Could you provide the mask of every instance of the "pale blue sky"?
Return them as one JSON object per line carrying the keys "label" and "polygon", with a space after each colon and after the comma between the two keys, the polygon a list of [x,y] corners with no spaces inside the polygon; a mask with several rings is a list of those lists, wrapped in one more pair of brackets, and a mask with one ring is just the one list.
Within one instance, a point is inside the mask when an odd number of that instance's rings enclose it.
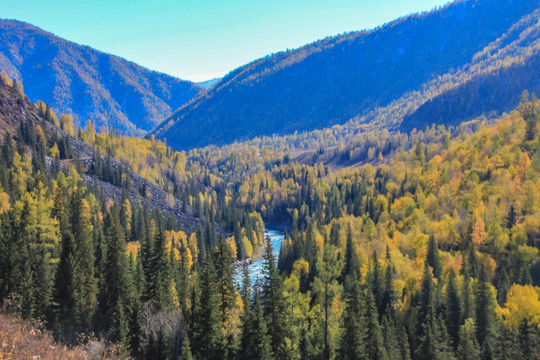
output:
{"label": "pale blue sky", "polygon": [[145,0],[95,0],[91,1],[71,0],[0,0],[0,17],[28,22],[69,40],[120,56],[149,68],[194,81],[200,81],[222,76],[239,66],[271,53],[294,48],[328,36],[350,31],[372,28],[407,14],[428,10],[444,4],[449,0],[233,0]]}

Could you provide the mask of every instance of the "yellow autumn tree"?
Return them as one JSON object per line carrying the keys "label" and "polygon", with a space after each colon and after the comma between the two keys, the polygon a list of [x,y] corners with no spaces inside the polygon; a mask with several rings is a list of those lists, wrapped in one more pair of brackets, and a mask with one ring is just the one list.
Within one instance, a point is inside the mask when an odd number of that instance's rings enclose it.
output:
{"label": "yellow autumn tree", "polygon": [[505,305],[503,308],[498,308],[497,313],[503,322],[514,329],[517,329],[521,321],[526,318],[532,323],[540,327],[540,301],[539,296],[540,288],[529,285],[522,285],[514,284],[509,291]]}
{"label": "yellow autumn tree", "polygon": [[60,125],[61,129],[65,131],[71,135],[74,135],[74,129],[73,120],[71,116],[67,114],[62,114],[60,117]]}
{"label": "yellow autumn tree", "polygon": [[478,248],[484,244],[488,236],[488,235],[485,229],[485,224],[481,217],[479,216],[478,216],[474,225],[473,228],[471,235],[472,242],[475,247]]}

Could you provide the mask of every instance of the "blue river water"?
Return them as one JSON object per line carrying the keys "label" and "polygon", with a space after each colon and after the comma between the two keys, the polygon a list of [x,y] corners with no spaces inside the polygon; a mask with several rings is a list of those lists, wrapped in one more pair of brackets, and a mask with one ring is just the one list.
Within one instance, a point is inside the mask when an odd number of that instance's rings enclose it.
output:
{"label": "blue river water", "polygon": [[[279,255],[281,244],[284,238],[284,233],[278,230],[266,229],[265,235],[270,237],[273,249],[273,253],[276,260],[276,262]],[[257,258],[250,264],[248,266],[250,278],[253,285],[259,277],[262,281],[263,259],[261,258]],[[242,285],[242,267],[240,266],[236,268],[235,275],[235,281],[238,288]]]}

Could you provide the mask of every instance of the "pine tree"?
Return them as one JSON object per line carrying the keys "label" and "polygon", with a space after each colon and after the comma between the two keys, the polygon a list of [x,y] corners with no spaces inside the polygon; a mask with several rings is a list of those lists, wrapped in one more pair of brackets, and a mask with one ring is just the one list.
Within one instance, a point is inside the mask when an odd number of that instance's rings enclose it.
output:
{"label": "pine tree", "polygon": [[194,332],[193,351],[201,358],[215,360],[227,358],[228,354],[224,353],[224,347],[221,329],[220,300],[218,294],[218,288],[216,274],[214,265],[210,256],[207,256],[202,265],[199,279],[200,283],[200,297],[197,304],[193,331]]}
{"label": "pine tree", "polygon": [[246,313],[243,324],[241,344],[239,354],[239,358],[243,360],[257,360],[255,359],[266,360],[273,359],[270,336],[269,336],[263,309],[258,289],[256,290],[251,305],[251,310],[249,304],[245,305],[248,307],[245,312]]}
{"label": "pine tree", "polygon": [[149,261],[149,268],[146,276],[147,280],[146,298],[152,301],[155,305],[157,310],[170,309],[173,305],[172,282],[172,275],[170,265],[170,261],[167,250],[165,233],[161,230],[157,232],[155,239],[153,252]]}
{"label": "pine tree", "polygon": [[355,252],[355,245],[353,239],[352,233],[352,229],[350,223],[349,222],[346,244],[344,259],[344,266],[340,277],[340,281],[344,283],[346,276],[352,274],[352,269],[359,269],[357,262],[357,258]]}
{"label": "pine tree", "polygon": [[504,305],[506,301],[507,295],[509,291],[511,286],[509,277],[505,267],[503,266],[499,274],[499,276],[497,284],[497,301],[500,306]]}
{"label": "pine tree", "polygon": [[496,305],[491,288],[487,273],[483,265],[480,270],[480,277],[478,280],[478,286],[476,292],[476,321],[477,339],[479,344],[483,344],[487,339],[491,339],[494,331],[495,312],[494,311]]}
{"label": "pine tree", "polygon": [[364,308],[366,303],[363,300],[360,282],[357,274],[347,275],[345,289],[345,307],[343,317],[343,335],[340,346],[339,353],[340,357],[344,359],[362,359],[364,354],[367,354],[367,343],[368,337],[365,326],[366,321]]}
{"label": "pine tree", "polygon": [[388,359],[387,356],[383,341],[382,333],[378,321],[378,312],[372,292],[368,289],[365,290],[365,313],[367,336],[367,359],[372,360],[384,360]]}
{"label": "pine tree", "polygon": [[537,325],[531,324],[527,318],[525,318],[519,323],[518,333],[519,355],[521,360],[530,359],[536,359],[540,358],[540,351],[539,338],[540,332]]}
{"label": "pine tree", "polygon": [[411,358],[409,341],[409,337],[405,328],[404,329],[403,327],[401,336],[401,340],[399,343],[399,351],[400,355],[399,359],[402,360],[410,360]]}
{"label": "pine tree", "polygon": [[450,338],[450,343],[456,350],[459,342],[459,334],[462,315],[460,299],[459,293],[456,282],[456,278],[455,274],[452,269],[449,276],[448,287],[447,285],[446,304],[447,314],[446,319],[447,323],[447,327]]}
{"label": "pine tree", "polygon": [[480,351],[478,343],[477,343],[475,334],[476,332],[474,323],[473,319],[468,318],[465,322],[460,328],[459,333],[458,360],[475,360],[480,358]]}
{"label": "pine tree", "polygon": [[127,297],[129,294],[130,282],[128,276],[128,269],[127,258],[125,254],[125,249],[124,232],[116,215],[109,215],[107,223],[110,224],[107,230],[107,242],[106,257],[100,287],[101,287],[99,308],[103,317],[103,328],[107,330],[110,334],[110,340],[113,342],[126,342],[127,335],[128,311],[126,307],[129,300]]}
{"label": "pine tree", "polygon": [[80,196],[79,190],[75,190],[73,194],[70,203],[70,221],[74,242],[74,265],[72,274],[74,290],[73,294],[74,304],[74,315],[81,329],[89,329],[97,302],[97,281],[95,277],[95,256],[92,233],[92,227],[89,216],[87,206]]}
{"label": "pine tree", "polygon": [[433,275],[436,279],[440,280],[442,273],[442,265],[440,259],[439,251],[437,243],[434,236],[430,234],[428,245],[428,250],[426,260],[427,264],[432,268]]}
{"label": "pine tree", "polygon": [[285,349],[285,340],[288,333],[285,318],[285,306],[282,288],[282,280],[277,270],[271,242],[269,236],[266,239],[266,246],[264,251],[263,262],[264,280],[262,286],[261,298],[268,330],[271,340],[272,352],[277,359],[286,359],[287,355]]}
{"label": "pine tree", "polygon": [[69,231],[63,234],[61,245],[62,247],[59,263],[57,269],[55,279],[54,302],[53,302],[56,320],[56,328],[58,334],[63,336],[69,343],[75,341],[75,330],[73,327],[75,319],[74,310],[75,302],[74,298],[75,294],[74,285],[75,252],[75,241],[73,236]]}
{"label": "pine tree", "polygon": [[419,306],[417,316],[416,336],[418,343],[415,353],[417,359],[423,360],[434,359],[442,359],[442,355],[440,349],[441,346],[439,340],[436,315],[435,292],[431,268],[426,262],[420,293]]}

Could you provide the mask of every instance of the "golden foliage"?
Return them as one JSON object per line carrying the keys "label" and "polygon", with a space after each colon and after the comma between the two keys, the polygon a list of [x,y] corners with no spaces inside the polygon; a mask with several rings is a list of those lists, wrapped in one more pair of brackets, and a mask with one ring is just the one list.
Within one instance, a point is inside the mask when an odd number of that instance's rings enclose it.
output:
{"label": "golden foliage", "polygon": [[531,322],[540,327],[540,300],[539,298],[540,288],[527,285],[523,285],[513,284],[507,296],[507,299],[504,307],[496,309],[498,316],[508,325],[514,329],[517,329],[521,321],[526,318]]}

